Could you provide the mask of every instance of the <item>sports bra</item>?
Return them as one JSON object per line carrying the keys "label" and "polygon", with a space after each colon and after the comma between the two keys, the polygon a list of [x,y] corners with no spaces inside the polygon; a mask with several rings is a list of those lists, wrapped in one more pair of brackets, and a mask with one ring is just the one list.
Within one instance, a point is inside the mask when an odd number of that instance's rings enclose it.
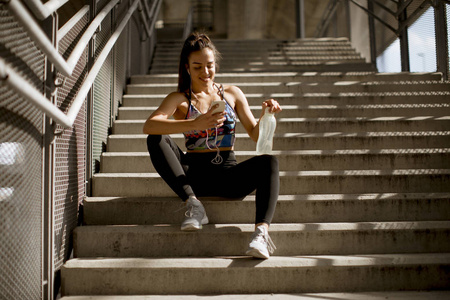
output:
{"label": "sports bra", "polygon": [[[224,93],[223,86],[220,84],[220,88],[216,86],[219,91],[222,101],[225,101],[225,120],[223,125],[217,129],[213,127],[206,130],[195,130],[184,132],[185,140],[185,145],[188,150],[214,150],[218,148],[228,148],[233,147],[235,140],[235,135],[236,115],[234,110],[226,100],[224,97]],[[185,119],[194,119],[202,114],[191,102],[190,94],[184,93],[189,103],[188,110]],[[215,138],[217,133],[217,139]]]}

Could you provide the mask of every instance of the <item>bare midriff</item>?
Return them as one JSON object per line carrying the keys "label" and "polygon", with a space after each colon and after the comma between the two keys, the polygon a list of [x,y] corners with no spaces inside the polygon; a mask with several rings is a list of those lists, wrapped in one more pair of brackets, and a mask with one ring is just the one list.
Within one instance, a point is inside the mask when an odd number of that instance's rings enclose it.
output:
{"label": "bare midriff", "polygon": [[[213,148],[212,150],[207,149],[197,150],[187,150],[188,153],[205,153],[209,152],[213,153],[218,151],[217,150]],[[234,147],[220,147],[219,150],[222,151],[232,151]]]}

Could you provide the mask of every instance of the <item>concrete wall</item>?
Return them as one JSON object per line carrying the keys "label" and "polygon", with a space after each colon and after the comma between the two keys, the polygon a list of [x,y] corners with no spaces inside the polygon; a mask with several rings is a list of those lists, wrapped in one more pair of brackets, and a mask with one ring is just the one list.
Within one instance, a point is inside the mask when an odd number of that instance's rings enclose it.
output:
{"label": "concrete wall", "polygon": [[267,4],[268,0],[228,0],[228,39],[261,39],[265,38],[266,24]]}
{"label": "concrete wall", "polygon": [[169,0],[164,0],[162,4],[161,9],[160,15],[163,19],[165,24],[176,23],[180,23],[184,24],[186,20],[191,4],[191,1]]}
{"label": "concrete wall", "polygon": [[[361,54],[361,56],[365,58],[367,62],[370,62],[370,40],[368,22],[368,17],[366,13],[362,10],[354,5],[350,5],[350,17],[352,21],[351,32],[351,36],[350,38],[352,42],[352,46],[355,47],[357,51]],[[361,0],[361,4],[363,4]]]}
{"label": "concrete wall", "polygon": [[267,10],[267,14],[266,29],[265,35],[267,38],[282,39],[292,39],[296,37],[296,23],[295,0],[268,0]]}

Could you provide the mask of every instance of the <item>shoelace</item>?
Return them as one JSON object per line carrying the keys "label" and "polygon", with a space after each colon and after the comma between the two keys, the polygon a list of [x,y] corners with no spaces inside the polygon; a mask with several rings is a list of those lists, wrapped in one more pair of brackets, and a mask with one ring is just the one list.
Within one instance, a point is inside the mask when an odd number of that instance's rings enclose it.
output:
{"label": "shoelace", "polygon": [[198,206],[190,205],[187,209],[186,213],[185,211],[185,216],[190,218],[194,217],[200,213],[199,207]]}
{"label": "shoelace", "polygon": [[256,239],[258,240],[262,239],[265,244],[267,244],[267,248],[270,253],[273,253],[276,249],[276,247],[271,238],[269,234],[267,234],[269,233],[264,231],[257,234]]}

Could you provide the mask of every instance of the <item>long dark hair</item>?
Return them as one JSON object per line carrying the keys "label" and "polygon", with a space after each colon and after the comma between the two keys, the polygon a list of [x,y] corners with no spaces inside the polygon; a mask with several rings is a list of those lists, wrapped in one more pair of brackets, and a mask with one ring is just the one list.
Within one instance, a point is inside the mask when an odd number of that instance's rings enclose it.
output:
{"label": "long dark hair", "polygon": [[185,92],[189,90],[190,86],[190,76],[187,71],[186,66],[189,62],[188,60],[190,53],[207,48],[212,49],[215,59],[216,70],[218,70],[218,62],[220,59],[220,54],[210,39],[205,33],[194,32],[185,40],[180,56],[179,68],[178,85],[178,92]]}

